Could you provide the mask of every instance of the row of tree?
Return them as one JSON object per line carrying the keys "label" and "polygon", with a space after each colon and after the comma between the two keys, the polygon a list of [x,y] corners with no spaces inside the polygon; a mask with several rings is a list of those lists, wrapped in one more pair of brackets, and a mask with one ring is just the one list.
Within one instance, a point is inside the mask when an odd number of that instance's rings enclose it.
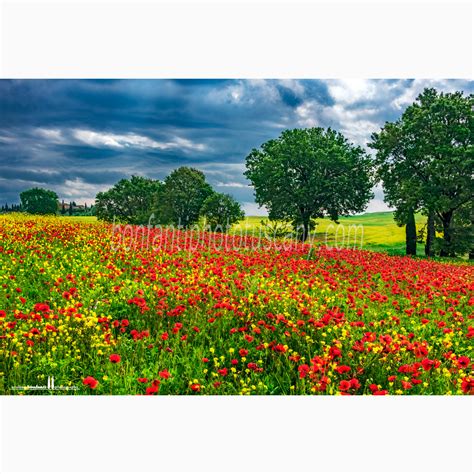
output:
{"label": "row of tree", "polygon": [[231,225],[244,218],[244,214],[239,203],[231,195],[215,192],[201,171],[188,167],[180,167],[172,172],[162,181],[133,175],[130,179],[123,179],[107,191],[99,193],[96,197],[96,214],[98,218],[110,222],[115,219],[126,223],[142,225],[150,223],[151,217],[154,224],[171,224],[185,228],[189,228],[197,223],[200,217],[205,217],[208,225],[214,230],[226,232]]}
{"label": "row of tree", "polygon": [[20,212],[22,211],[21,206],[20,204],[10,204],[10,206],[7,202],[6,204],[1,206],[0,211],[0,213],[4,214],[7,213]]}

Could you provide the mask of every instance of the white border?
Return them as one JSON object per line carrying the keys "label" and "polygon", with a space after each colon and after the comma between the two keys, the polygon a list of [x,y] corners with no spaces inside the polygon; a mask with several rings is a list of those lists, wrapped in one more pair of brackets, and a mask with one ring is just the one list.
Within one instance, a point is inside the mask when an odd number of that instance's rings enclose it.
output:
{"label": "white border", "polygon": [[33,404],[23,397],[3,398],[3,441],[4,453],[2,471],[67,472],[79,471],[134,472],[152,471],[161,472],[361,472],[471,472],[472,432],[468,421],[472,419],[472,401],[467,397],[307,397],[233,397],[229,396],[185,397],[38,397]]}
{"label": "white border", "polygon": [[335,0],[318,1],[298,0],[291,2],[216,0],[201,1],[168,0],[125,2],[98,0],[93,2],[2,0],[3,16],[2,32],[3,42],[2,76],[12,78],[99,78],[110,77],[133,78],[219,77],[266,78],[383,78],[406,77],[441,78],[472,78],[473,64],[472,29],[472,2],[467,0],[433,1],[367,0],[363,2]]}

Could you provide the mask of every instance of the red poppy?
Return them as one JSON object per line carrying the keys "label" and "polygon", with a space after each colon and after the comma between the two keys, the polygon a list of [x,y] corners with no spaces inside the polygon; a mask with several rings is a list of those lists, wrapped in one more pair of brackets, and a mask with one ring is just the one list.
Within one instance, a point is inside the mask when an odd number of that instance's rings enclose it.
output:
{"label": "red poppy", "polygon": [[342,391],[346,391],[350,389],[351,387],[351,382],[346,380],[342,380],[339,385],[339,390]]}
{"label": "red poppy", "polygon": [[98,383],[98,381],[94,378],[91,376],[87,376],[87,377],[83,379],[83,384],[87,386],[91,389],[95,389],[97,387]]}
{"label": "red poppy", "polygon": [[349,366],[345,365],[341,365],[337,367],[336,370],[339,374],[343,374],[350,371],[352,369]]}
{"label": "red poppy", "polygon": [[332,358],[337,358],[341,356],[342,354],[341,350],[339,348],[335,347],[331,347],[329,351],[329,356]]}
{"label": "red poppy", "polygon": [[111,354],[109,358],[110,362],[114,363],[118,363],[122,360],[121,359],[120,355],[116,354]]}
{"label": "red poppy", "polygon": [[467,377],[462,380],[461,387],[463,393],[467,394],[474,395],[474,377]]}
{"label": "red poppy", "polygon": [[434,365],[434,361],[427,358],[426,358],[421,361],[421,365],[422,364],[424,370],[427,371],[431,369]]}
{"label": "red poppy", "polygon": [[148,382],[148,378],[138,378],[138,380],[137,378],[138,382],[142,383],[146,383]]}
{"label": "red poppy", "polygon": [[412,388],[412,384],[409,382],[405,381],[401,381],[401,386],[402,384],[403,389],[408,390]]}
{"label": "red poppy", "polygon": [[200,384],[196,383],[195,383],[190,386],[190,387],[193,392],[199,392],[201,388]]}
{"label": "red poppy", "polygon": [[351,388],[356,390],[360,388],[361,386],[358,380],[359,379],[354,378],[349,380],[351,387]]}
{"label": "red poppy", "polygon": [[159,389],[159,385],[152,384],[152,385],[147,387],[146,390],[146,395],[152,395],[156,393],[158,393]]}
{"label": "red poppy", "polygon": [[302,379],[306,377],[310,370],[310,368],[307,364],[303,364],[298,367],[299,375],[300,379]]}
{"label": "red poppy", "polygon": [[466,356],[460,356],[459,358],[458,356],[457,363],[458,367],[463,368],[467,368],[470,364],[470,358]]}
{"label": "red poppy", "polygon": [[167,369],[163,369],[165,370],[159,372],[159,376],[162,378],[167,379],[170,377],[171,377],[171,375]]}

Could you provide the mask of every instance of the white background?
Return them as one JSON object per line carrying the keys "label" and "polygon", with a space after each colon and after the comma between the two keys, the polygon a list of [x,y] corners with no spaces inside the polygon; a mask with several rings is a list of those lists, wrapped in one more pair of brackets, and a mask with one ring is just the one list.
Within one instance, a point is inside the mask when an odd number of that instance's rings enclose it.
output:
{"label": "white background", "polygon": [[[31,1],[1,1],[0,18],[0,74],[2,78],[219,77],[268,78],[473,78],[473,6],[467,1],[293,1],[156,1],[125,2],[97,1]],[[385,472],[473,472],[473,397],[241,397],[1,397],[0,402],[0,469],[4,472],[196,471]]]}

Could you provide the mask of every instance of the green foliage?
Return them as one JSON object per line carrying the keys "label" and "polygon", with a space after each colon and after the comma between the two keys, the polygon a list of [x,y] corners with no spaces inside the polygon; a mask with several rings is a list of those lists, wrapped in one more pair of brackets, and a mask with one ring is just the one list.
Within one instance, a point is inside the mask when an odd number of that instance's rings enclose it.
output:
{"label": "green foliage", "polygon": [[[474,205],[470,202],[458,209],[458,210],[453,216],[450,228],[451,236],[452,237],[448,246],[445,239],[437,238],[435,241],[435,251],[449,255],[462,255],[469,254],[471,255],[474,250]],[[442,222],[438,219],[436,222],[438,232],[442,232],[443,230]]]}
{"label": "green foliage", "polygon": [[109,190],[97,194],[96,198],[95,213],[98,219],[112,222],[114,218],[122,222],[139,225],[148,223],[151,216],[154,203],[163,185],[159,181],[137,176],[132,176],[131,179],[122,179]]}
{"label": "green foliage", "polygon": [[214,193],[207,197],[202,206],[201,213],[206,219],[208,225],[210,225],[212,231],[227,232],[233,224],[246,217],[239,203],[234,198],[227,194],[218,193]]}
{"label": "green foliage", "polygon": [[21,206],[22,210],[31,214],[56,214],[58,205],[58,195],[53,191],[40,188],[32,188],[21,193],[20,196]]}
{"label": "green foliage", "polygon": [[343,135],[330,129],[312,128],[287,130],[282,133],[279,138],[266,142],[258,149],[253,149],[246,159],[247,170],[244,174],[254,184],[256,201],[269,209],[269,217],[303,225],[303,241],[308,237],[311,219],[327,216],[336,222],[340,216],[363,211],[372,196],[371,161],[362,148],[349,143]]}
{"label": "green foliage", "polygon": [[284,238],[292,234],[292,229],[289,227],[287,222],[277,221],[279,220],[261,219],[260,224],[265,234],[270,238],[275,238],[277,239]]}
{"label": "green foliage", "polygon": [[[462,92],[448,93],[439,93],[433,89],[426,89],[417,98],[414,104],[407,108],[400,119],[392,123],[386,123],[381,132],[372,134],[372,141],[368,146],[376,150],[377,178],[382,181],[386,202],[396,208],[396,216],[399,224],[406,224],[409,213],[420,211],[428,215],[432,215],[443,232],[443,241],[440,246],[441,256],[453,255],[457,246],[454,242],[454,221],[456,214],[474,198],[474,150],[473,146],[474,130],[474,95],[463,96]],[[458,238],[463,234],[458,231]]]}
{"label": "green foliage", "polygon": [[194,224],[198,221],[203,203],[214,192],[211,186],[206,182],[204,173],[196,169],[187,167],[180,167],[172,172],[164,181],[163,192],[160,193],[155,212],[162,223],[170,223],[187,228]]}

